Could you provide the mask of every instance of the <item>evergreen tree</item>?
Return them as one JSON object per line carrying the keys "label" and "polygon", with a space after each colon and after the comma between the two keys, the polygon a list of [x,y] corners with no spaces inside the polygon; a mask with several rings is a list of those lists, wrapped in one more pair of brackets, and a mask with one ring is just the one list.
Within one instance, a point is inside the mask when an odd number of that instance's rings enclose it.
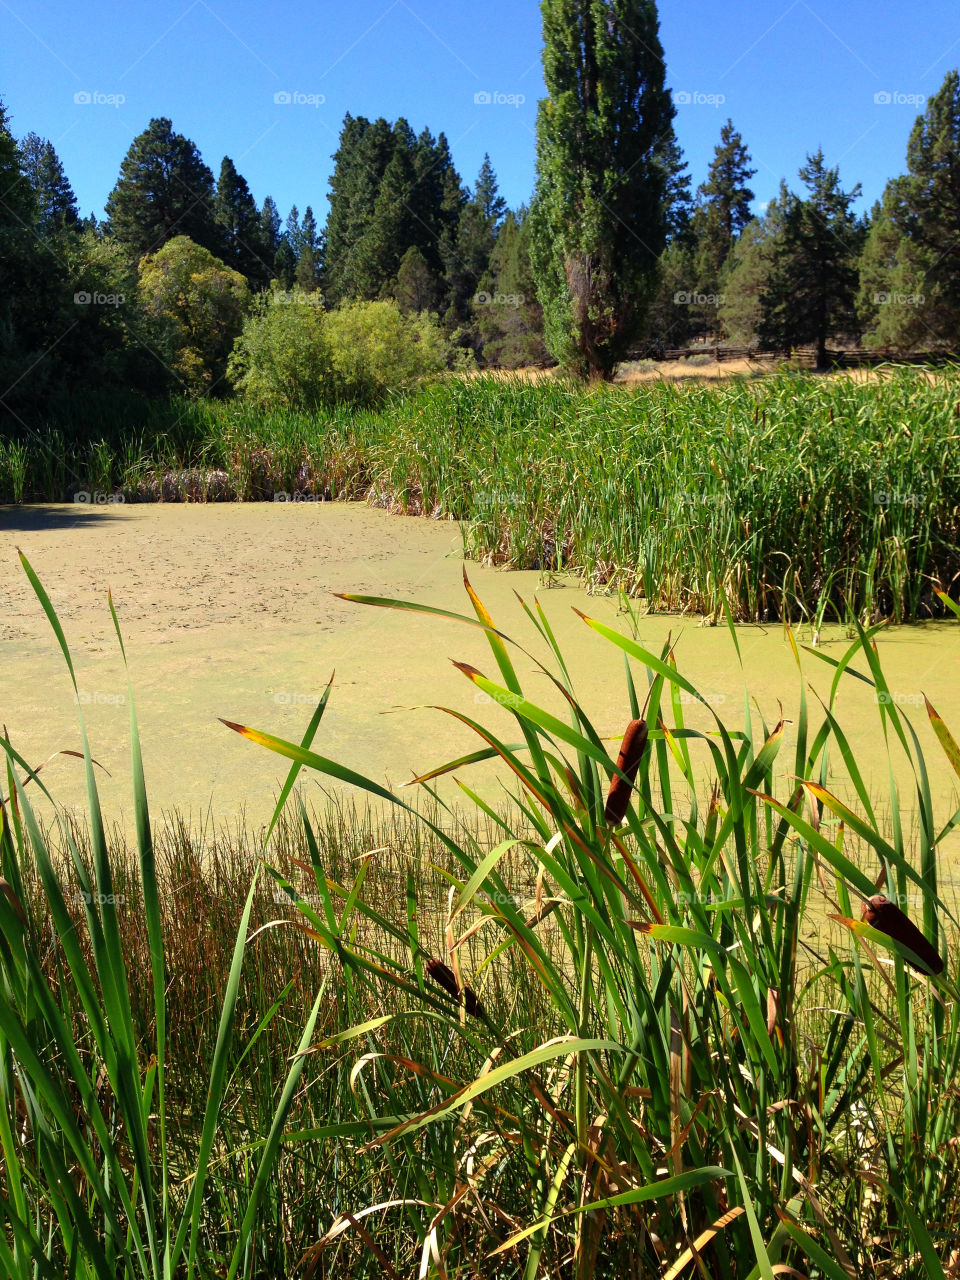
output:
{"label": "evergreen tree", "polygon": [[174,236],[184,236],[215,253],[221,249],[220,231],[214,213],[215,194],[213,174],[203,162],[195,143],[175,132],[169,118],[154,118],[146,130],[135,138],[122,163],[120,177],[106,204],[110,232],[136,258],[158,249]]}
{"label": "evergreen tree", "polygon": [[431,312],[436,310],[439,293],[438,281],[420,249],[415,246],[410,246],[401,260],[393,292],[400,309],[406,314],[418,314],[424,311]]}
{"label": "evergreen tree", "polygon": [[691,179],[683,153],[671,127],[659,150],[658,159],[665,173],[665,197],[668,245],[688,244],[692,237],[692,220],[694,204],[690,189]]}
{"label": "evergreen tree", "polygon": [[537,295],[530,255],[530,223],[526,208],[515,213],[508,211],[501,224],[490,259],[489,269],[481,284],[481,291],[487,295],[487,304],[477,309],[484,363],[510,369],[550,363],[550,357],[543,341],[543,313]]}
{"label": "evergreen tree", "polygon": [[314,292],[320,287],[322,271],[323,247],[312,208],[308,204],[299,228],[299,246],[294,277],[297,287],[305,292]]}
{"label": "evergreen tree", "polygon": [[362,296],[358,281],[359,260],[354,257],[354,249],[365,233],[372,219],[383,176],[395,149],[394,132],[386,120],[381,118],[373,122],[347,114],[341,131],[338,149],[334,154],[334,170],[330,180],[330,208],[326,225],[325,240],[327,269],[324,290],[331,304]]}
{"label": "evergreen tree", "polygon": [[264,287],[271,279],[273,250],[268,248],[263,236],[261,216],[245,179],[238,173],[232,160],[224,156],[217,183],[213,210],[221,233],[221,258],[228,266],[240,272],[256,287]]}
{"label": "evergreen tree", "polygon": [[805,200],[790,192],[783,211],[780,231],[774,243],[769,286],[761,301],[760,340],[779,350],[788,351],[792,346],[816,342],[818,368],[826,368],[826,342],[832,334],[853,332],[856,327],[855,303],[858,262],[863,241],[863,226],[850,207],[861,191],[859,184],[847,193],[840,188],[838,168],[827,168],[820,148],[798,172],[809,193]]}
{"label": "evergreen tree", "polygon": [[459,206],[455,235],[442,238],[441,248],[448,293],[448,308],[445,320],[448,331],[460,327],[464,343],[478,349],[482,345],[481,326],[476,325],[479,315],[474,306],[474,299],[491,266],[491,258],[506,205],[499,193],[496,177],[488,156],[485,156],[471,195],[465,192],[455,201]]}
{"label": "evergreen tree", "polygon": [[952,70],[913,127],[907,148],[907,173],[889,182],[881,206],[875,213],[864,250],[860,276],[859,306],[869,332],[868,343],[903,350],[937,347],[955,349],[960,341],[960,72]]}
{"label": "evergreen tree", "polygon": [[750,156],[740,134],[735,129],[729,118],[721,129],[721,138],[709,167],[707,179],[697,190],[698,204],[693,217],[692,229],[697,243],[697,291],[713,295],[720,292],[723,268],[736,240],[751,219],[750,205],[755,196],[747,184],[757,171],[750,167]]}
{"label": "evergreen tree", "polygon": [[655,0],[542,0],[544,75],[548,96],[540,102],[537,120],[537,184],[532,210],[532,260],[545,318],[546,343],[554,355],[580,374],[610,378],[632,339],[640,332],[657,280],[657,260],[665,244],[668,231],[665,206],[666,176],[660,158],[670,133],[674,109],[664,82],[665,71]]}
{"label": "evergreen tree", "polygon": [[260,212],[260,238],[267,252],[273,257],[279,248],[282,234],[282,224],[278,208],[272,197],[268,195],[265,199]]}
{"label": "evergreen tree", "polygon": [[778,197],[770,201],[761,217],[751,220],[738,238],[725,264],[724,281],[724,300],[719,311],[719,323],[724,334],[734,345],[752,347],[758,346],[762,326],[764,301],[771,288],[776,248],[783,230],[784,215],[792,200],[785,183],[781,183]]}
{"label": "evergreen tree", "polygon": [[[42,326],[35,302],[35,288],[41,273],[41,250],[33,231],[36,209],[34,194],[24,170],[23,156],[9,128],[9,115],[0,101],[0,412],[4,412],[21,398],[12,392],[26,390],[21,378],[27,357],[36,348],[42,349]],[[45,372],[41,367],[31,380],[31,392]]]}
{"label": "evergreen tree", "polygon": [[418,224],[411,205],[417,179],[413,159],[413,137],[408,135],[409,126],[401,119],[394,128],[395,149],[382,177],[372,213],[364,232],[351,251],[349,262],[354,291],[358,298],[372,300],[384,295],[397,276],[405,250],[420,239]]}
{"label": "evergreen tree", "polygon": [[499,193],[497,178],[490,160],[489,154],[485,153],[474,188],[473,201],[478,207],[482,217],[490,227],[495,235],[503,218],[507,211],[506,201]]}
{"label": "evergreen tree", "polygon": [[52,143],[31,132],[24,137],[20,145],[24,173],[33,191],[38,229],[41,235],[79,229],[80,223],[75,195]]}

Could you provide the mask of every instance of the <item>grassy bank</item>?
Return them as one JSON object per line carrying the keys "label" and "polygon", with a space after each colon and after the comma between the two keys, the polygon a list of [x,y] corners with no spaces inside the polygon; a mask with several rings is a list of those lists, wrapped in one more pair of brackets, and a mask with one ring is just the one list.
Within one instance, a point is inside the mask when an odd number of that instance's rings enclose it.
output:
{"label": "grassy bank", "polygon": [[960,568],[960,381],[954,370],[930,378],[921,370],[899,368],[877,383],[819,379],[793,372],[716,388],[666,385],[585,391],[559,383],[482,378],[441,383],[375,413],[339,410],[323,416],[256,412],[235,404],[153,405],[145,418],[110,400],[76,408],[76,418],[0,446],[0,497],[10,501],[35,500],[230,500],[362,498],[406,512],[460,519],[470,555],[517,568],[574,569],[596,588],[617,588],[646,599],[653,608],[721,614],[724,597],[741,619],[889,616],[900,622],[938,612],[935,588],[949,589]]}
{"label": "grassy bank", "polygon": [[[960,1211],[956,1190],[960,1041],[957,921],[938,884],[939,847],[960,817],[934,812],[921,742],[960,764],[960,751],[933,709],[916,733],[890,696],[868,631],[843,656],[827,706],[802,706],[791,760],[779,758],[784,726],[750,718],[743,732],[687,730],[683,706],[698,695],[671,658],[587,618],[597,644],[613,644],[624,659],[623,714],[638,752],[618,766],[577,703],[574,680],[537,609],[497,624],[541,628],[570,716],[557,720],[525,697],[511,659],[515,647],[473,596],[462,617],[403,603],[410,624],[427,634],[481,626],[491,646],[490,675],[463,665],[468,707],[478,690],[503,707],[503,736],[478,728],[477,754],[451,763],[465,791],[458,815],[437,805],[429,784],[396,795],[322,755],[324,696],[298,744],[275,739],[266,727],[226,726],[292,766],[274,824],[257,839],[196,840],[177,828],[153,835],[131,701],[137,848],[131,862],[105,834],[88,753],[89,819],[79,838],[38,828],[29,799],[42,784],[10,746],[0,840],[0,1141],[3,1153],[0,1265],[14,1277],[401,1276],[564,1277],[707,1274],[720,1280],[773,1276],[778,1265],[814,1277],[952,1275]],[[890,790],[888,830],[846,746],[837,692],[852,678],[874,685],[879,730],[914,778],[915,827],[903,829],[901,796]],[[302,768],[355,785],[374,807],[339,808],[314,818],[282,804]],[[514,798],[497,813],[470,796],[470,763],[498,756]],[[911,935],[897,906],[863,924],[860,908],[879,888],[923,931]],[[848,809],[825,786],[831,762],[844,770],[858,802]]]}

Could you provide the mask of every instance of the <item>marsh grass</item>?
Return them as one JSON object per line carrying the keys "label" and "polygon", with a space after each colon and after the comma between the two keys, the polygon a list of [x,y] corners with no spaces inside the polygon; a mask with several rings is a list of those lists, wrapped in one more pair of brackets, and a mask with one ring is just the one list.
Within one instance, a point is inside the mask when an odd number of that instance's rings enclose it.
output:
{"label": "marsh grass", "polygon": [[623,591],[654,609],[699,612],[721,619],[725,600],[739,620],[872,621],[884,615],[900,622],[943,613],[935,591],[950,588],[960,572],[960,378],[955,367],[935,371],[893,366],[875,383],[784,372],[759,380],[736,379],[717,387],[653,384],[639,388],[603,387],[585,390],[556,379],[533,384],[516,377],[448,378],[374,412],[341,407],[317,414],[255,410],[240,403],[155,403],[139,410],[133,401],[100,399],[27,436],[0,436],[0,499],[61,501],[80,491],[132,501],[270,500],[292,496],[364,499],[394,511],[461,520],[467,554],[496,565],[545,571],[573,570],[594,590]]}
{"label": "marsh grass", "polygon": [[[458,663],[464,677],[503,707],[503,736],[449,710],[478,734],[477,752],[429,771],[414,789],[395,794],[317,752],[329,685],[298,744],[243,725],[229,727],[292,764],[272,822],[254,838],[151,829],[131,709],[137,846],[132,862],[104,831],[85,734],[89,824],[41,830],[29,794],[43,785],[8,742],[0,869],[26,919],[0,894],[0,1139],[3,1155],[0,1263],[10,1277],[351,1276],[650,1276],[772,1277],[779,1266],[816,1277],[956,1275],[959,1088],[957,919],[940,891],[939,849],[960,816],[935,814],[919,734],[890,698],[877,698],[879,731],[909,765],[916,817],[908,830],[899,792],[892,785],[883,824],[837,720],[837,689],[853,678],[888,693],[870,631],[861,630],[834,668],[832,694],[814,714],[805,701],[802,663],[821,659],[796,650],[802,705],[793,759],[780,760],[784,727],[752,716],[741,731],[688,729],[681,695],[700,698],[672,657],[585,616],[582,624],[624,656],[624,722],[645,719],[649,737],[633,780],[614,764],[620,744],[597,736],[539,605],[522,606],[513,622],[546,640],[569,715],[554,717],[525,696],[511,658],[517,647],[467,585],[470,611],[458,616],[408,602],[354,598],[358,605],[404,609],[411,626],[479,627],[489,640],[495,675]],[[860,920],[860,904],[879,888],[902,902],[947,966],[932,977],[909,949]],[[359,799],[310,816],[292,790],[303,767],[358,789]],[[490,809],[468,786],[471,763],[497,758],[516,795],[503,810]],[[960,772],[960,750],[931,705],[923,732]],[[612,778],[632,789],[622,825],[609,825],[604,808]],[[838,756],[857,800],[845,805],[824,784]],[[444,806],[431,782],[455,771],[464,803]],[[72,669],[51,601],[25,565]],[[833,919],[811,939],[807,926],[826,901]],[[689,748],[700,744],[710,763],[694,767]]]}

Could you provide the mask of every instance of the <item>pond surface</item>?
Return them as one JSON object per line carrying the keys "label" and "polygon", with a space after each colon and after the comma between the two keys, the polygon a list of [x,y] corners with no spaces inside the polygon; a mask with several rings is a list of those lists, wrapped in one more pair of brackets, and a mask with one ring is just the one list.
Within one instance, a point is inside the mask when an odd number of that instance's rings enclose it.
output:
{"label": "pond surface", "polygon": [[[330,673],[337,670],[333,693],[313,749],[391,786],[482,745],[465,725],[437,710],[395,710],[437,703],[460,709],[514,743],[519,737],[507,710],[480,700],[450,659],[465,661],[499,678],[483,633],[451,621],[364,607],[335,598],[334,591],[403,598],[469,614],[462,578],[462,541],[457,524],[396,516],[356,503],[0,507],[0,718],[18,751],[33,764],[81,744],[73,692],[56,639],[17,560],[16,547],[24,550],[58,610],[74,659],[94,756],[110,774],[98,774],[107,819],[128,824],[131,811],[126,683],[106,599],[111,588],[126,643],[139,716],[148,793],[154,817],[176,808],[195,822],[210,814],[218,822],[265,821],[286,771],[283,761],[222,727],[219,716],[298,741]],[[537,594],[561,644],[581,702],[601,734],[617,740],[629,718],[621,653],[583,624],[572,607],[630,631],[614,599],[589,595],[573,580],[551,586],[536,571],[511,573],[469,563],[470,580],[501,628],[546,663],[550,654],[516,601],[515,590],[531,605]],[[676,638],[679,669],[710,699],[731,728],[744,724],[744,678],[769,725],[798,711],[799,674],[781,627],[738,627],[743,672],[727,628],[704,626],[697,617],[656,616],[640,619],[639,639],[657,654],[668,632]],[[886,630],[877,640],[890,688],[912,720],[924,747],[941,823],[957,804],[957,781],[931,732],[920,694],[925,691],[960,740],[960,622]],[[870,789],[887,808],[888,770],[873,691],[856,680],[844,679],[837,712]],[[62,804],[86,811],[80,762],[60,755],[41,775]],[[561,701],[531,660],[520,653],[517,666],[529,696],[562,715]],[[503,797],[495,768],[487,764],[459,774],[489,799]],[[804,652],[803,679],[826,698],[833,669]],[[837,627],[823,635],[821,651],[838,658],[849,642]],[[782,776],[793,772],[793,731],[789,726],[777,766]],[[707,729],[710,716],[697,706],[684,708],[690,725]],[[897,765],[904,808],[913,809],[908,775]],[[305,796],[319,802],[316,780],[306,779]]]}

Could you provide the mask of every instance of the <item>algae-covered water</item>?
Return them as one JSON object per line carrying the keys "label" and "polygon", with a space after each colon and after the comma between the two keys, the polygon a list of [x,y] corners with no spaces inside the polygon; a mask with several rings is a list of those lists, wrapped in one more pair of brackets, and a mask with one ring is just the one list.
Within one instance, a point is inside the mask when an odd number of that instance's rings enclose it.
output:
{"label": "algae-covered water", "polygon": [[[392,786],[481,745],[464,724],[436,710],[396,710],[434,703],[458,708],[516,742],[509,712],[478,697],[451,659],[470,663],[498,677],[484,634],[451,621],[363,607],[335,598],[335,591],[390,596],[470,613],[462,582],[462,538],[457,524],[396,516],[358,504],[302,503],[0,508],[0,718],[18,751],[33,764],[81,744],[73,691],[57,642],[16,556],[21,547],[47,589],[71,646],[94,755],[103,767],[101,793],[107,818],[128,824],[131,810],[126,679],[106,600],[111,588],[127,646],[153,814],[178,809],[190,818],[259,823],[268,817],[286,770],[283,761],[224,728],[220,716],[298,741],[325,683],[335,669],[334,689],[313,749]],[[601,734],[616,740],[629,717],[621,653],[586,627],[573,607],[630,631],[615,599],[590,595],[574,580],[545,582],[537,572],[506,572],[469,563],[470,580],[501,628],[545,662],[550,655],[516,600],[539,598],[562,647],[580,699]],[[796,720],[800,675],[781,627],[739,626],[742,669],[727,628],[703,625],[699,618],[656,615],[639,620],[639,640],[657,654],[668,633],[676,639],[677,664],[732,728],[743,725],[746,681],[754,706],[772,726],[781,714]],[[960,738],[960,622],[886,629],[877,642],[892,694],[914,722],[928,757],[933,792],[944,822],[956,806],[958,784],[931,731],[920,694],[925,693]],[[869,786],[883,805],[889,783],[879,715],[872,689],[845,678],[836,710]],[[41,776],[66,807],[85,810],[83,772],[77,760],[59,755]],[[516,659],[528,695],[561,714],[560,698],[527,656]],[[815,716],[817,693],[826,698],[833,669],[804,652],[803,672]],[[458,774],[492,799],[501,794],[498,770],[488,764]],[[850,641],[836,626],[821,635],[821,652],[839,658]],[[793,728],[788,726],[777,768],[785,775],[793,771]],[[711,721],[702,707],[688,706],[689,724],[706,729]],[[909,775],[896,765],[904,807],[912,808]],[[317,781],[306,779],[305,793],[318,801]]]}

